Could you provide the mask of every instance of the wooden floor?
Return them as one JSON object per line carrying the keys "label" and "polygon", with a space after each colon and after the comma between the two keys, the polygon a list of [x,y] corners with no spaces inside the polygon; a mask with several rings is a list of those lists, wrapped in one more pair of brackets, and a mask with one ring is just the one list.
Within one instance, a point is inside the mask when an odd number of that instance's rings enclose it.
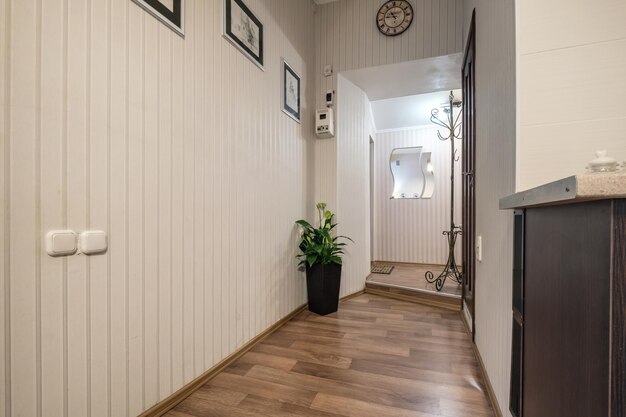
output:
{"label": "wooden floor", "polygon": [[341,303],[339,312],[323,317],[307,312],[302,313],[266,339],[168,413],[170,417],[211,416],[254,417],[332,417],[341,416],[364,417],[408,416],[487,417],[493,414],[471,345],[458,313],[372,295],[365,294]]}
{"label": "wooden floor", "polygon": [[[434,283],[428,283],[425,278],[425,272],[432,271],[437,277],[444,267],[440,265],[410,264],[397,264],[390,262],[376,262],[376,264],[385,265],[393,265],[394,268],[391,274],[377,274],[373,273],[368,276],[367,281],[385,285],[391,285],[421,290],[431,291],[437,293]],[[446,281],[440,293],[457,296],[461,297],[462,289],[460,284],[454,280],[449,278]]]}

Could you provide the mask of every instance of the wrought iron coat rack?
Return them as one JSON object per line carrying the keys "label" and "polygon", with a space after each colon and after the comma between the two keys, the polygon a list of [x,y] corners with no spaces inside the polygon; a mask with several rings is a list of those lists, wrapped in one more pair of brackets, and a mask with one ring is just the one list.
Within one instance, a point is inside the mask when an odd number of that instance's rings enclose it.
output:
{"label": "wrought iron coat rack", "polygon": [[[461,116],[463,111],[461,99],[455,99],[453,92],[450,90],[449,103],[444,106],[443,111],[446,116],[446,121],[442,120],[439,116],[440,111],[437,107],[431,110],[431,114],[430,121],[435,124],[445,129],[443,135],[439,129],[437,135],[440,140],[445,141],[450,140],[451,146],[451,184],[450,219],[450,229],[441,233],[446,237],[449,249],[447,262],[444,269],[436,278],[432,271],[427,271],[424,276],[429,283],[435,283],[435,289],[440,292],[449,276],[460,284],[462,281],[462,273],[455,259],[455,246],[458,235],[462,235],[462,227],[455,225],[454,218],[455,163],[459,158],[456,154],[454,139],[462,139],[461,135],[462,121]],[[454,118],[454,107],[459,109],[458,114]]]}

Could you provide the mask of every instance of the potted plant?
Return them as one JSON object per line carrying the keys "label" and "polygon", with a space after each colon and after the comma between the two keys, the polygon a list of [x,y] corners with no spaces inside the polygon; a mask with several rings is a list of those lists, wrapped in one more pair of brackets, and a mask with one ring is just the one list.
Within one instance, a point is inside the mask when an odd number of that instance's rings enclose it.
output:
{"label": "potted plant", "polygon": [[327,210],[325,202],[316,204],[319,218],[319,227],[315,228],[305,220],[299,220],[295,223],[302,227],[302,238],[299,248],[302,252],[298,257],[300,261],[299,266],[305,265],[306,271],[308,303],[309,310],[320,315],[326,315],[337,311],[339,298],[343,248],[347,244],[338,240],[343,238],[353,241],[345,236],[332,237],[332,231],[338,225],[333,220],[334,214]]}

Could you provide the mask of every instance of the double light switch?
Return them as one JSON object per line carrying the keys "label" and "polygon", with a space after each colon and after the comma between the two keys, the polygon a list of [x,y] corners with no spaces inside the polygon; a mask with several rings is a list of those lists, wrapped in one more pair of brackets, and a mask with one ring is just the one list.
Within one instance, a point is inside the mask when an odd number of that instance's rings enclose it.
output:
{"label": "double light switch", "polygon": [[92,255],[106,252],[108,245],[105,231],[85,231],[79,234],[71,230],[55,230],[47,233],[46,238],[46,250],[49,255],[55,257],[72,255],[78,252],[88,255]]}

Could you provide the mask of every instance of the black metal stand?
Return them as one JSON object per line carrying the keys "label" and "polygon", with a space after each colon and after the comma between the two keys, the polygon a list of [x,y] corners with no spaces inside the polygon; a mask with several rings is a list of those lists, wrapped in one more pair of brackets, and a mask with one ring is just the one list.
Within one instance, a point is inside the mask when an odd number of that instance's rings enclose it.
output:
{"label": "black metal stand", "polygon": [[[449,105],[444,108],[447,118],[445,122],[438,118],[439,109],[432,109],[430,121],[448,130],[448,134],[444,137],[438,130],[437,134],[439,139],[443,141],[450,140],[451,146],[451,192],[450,215],[450,230],[441,233],[447,238],[449,251],[448,255],[448,259],[443,271],[436,278],[432,271],[425,272],[425,279],[430,283],[435,283],[435,289],[440,292],[449,276],[461,285],[462,281],[462,273],[455,260],[455,247],[457,236],[462,234],[462,230],[461,226],[456,226],[454,222],[454,185],[455,181],[454,177],[455,169],[454,164],[458,159],[455,148],[454,139],[461,139],[460,133],[461,124],[460,117],[462,113],[462,101],[456,101],[451,90],[449,97]],[[455,119],[453,112],[454,106],[460,109]]]}
{"label": "black metal stand", "polygon": [[441,291],[448,277],[450,277],[460,284],[462,283],[462,273],[456,262],[454,251],[457,235],[462,234],[461,227],[453,225],[453,229],[450,231],[444,231],[443,235],[447,236],[449,249],[448,259],[444,269],[436,278],[432,271],[427,271],[424,276],[429,283],[435,283],[435,287],[437,291]]}

